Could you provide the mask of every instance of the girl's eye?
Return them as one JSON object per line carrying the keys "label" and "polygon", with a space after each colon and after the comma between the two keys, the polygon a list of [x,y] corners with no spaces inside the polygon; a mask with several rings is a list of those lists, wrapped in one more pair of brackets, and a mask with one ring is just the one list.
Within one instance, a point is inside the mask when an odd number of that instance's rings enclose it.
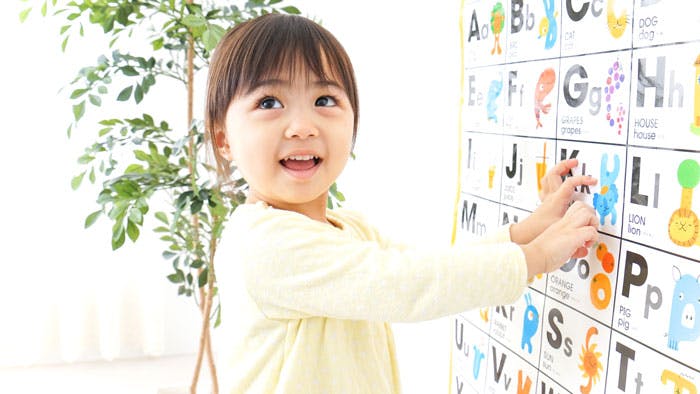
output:
{"label": "girl's eye", "polygon": [[266,97],[261,100],[259,104],[259,108],[264,109],[271,109],[282,108],[282,105],[280,101],[273,97]]}
{"label": "girl's eye", "polygon": [[322,96],[318,98],[317,97],[315,104],[317,106],[326,107],[330,106],[334,106],[337,104],[334,98],[333,98],[329,96]]}

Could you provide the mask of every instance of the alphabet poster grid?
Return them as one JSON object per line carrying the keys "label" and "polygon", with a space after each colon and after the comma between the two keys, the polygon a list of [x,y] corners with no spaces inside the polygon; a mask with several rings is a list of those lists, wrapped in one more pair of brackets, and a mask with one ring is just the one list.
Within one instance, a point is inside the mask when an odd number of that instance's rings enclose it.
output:
{"label": "alphabet poster grid", "polygon": [[585,258],[569,260],[561,269],[534,279],[521,299],[514,304],[465,312],[454,317],[450,390],[454,393],[697,393],[700,388],[700,221],[696,212],[700,206],[700,124],[700,0],[464,0],[461,7],[463,69],[460,168],[461,197],[456,214],[456,242],[468,242],[494,232],[500,226],[521,220],[537,207],[541,177],[559,160],[576,157],[580,164],[570,175],[590,174],[600,179],[597,186],[578,188],[574,198],[592,204],[598,213],[600,240]]}

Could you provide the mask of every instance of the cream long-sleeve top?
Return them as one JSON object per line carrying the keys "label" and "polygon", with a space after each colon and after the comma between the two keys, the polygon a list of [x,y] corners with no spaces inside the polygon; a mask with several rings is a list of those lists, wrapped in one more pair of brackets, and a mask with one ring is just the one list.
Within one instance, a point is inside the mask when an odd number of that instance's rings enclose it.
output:
{"label": "cream long-sleeve top", "polygon": [[227,224],[217,256],[216,274],[219,288],[222,324],[215,330],[218,375],[224,393],[398,393],[400,388],[393,336],[389,323],[427,320],[454,314],[480,306],[512,303],[521,295],[527,283],[525,258],[519,246],[509,241],[509,231],[500,231],[491,241],[440,248],[423,248],[391,242],[384,238],[358,214],[348,210],[328,210],[327,217],[333,225],[313,220],[299,213],[275,209],[262,203],[239,205]]}

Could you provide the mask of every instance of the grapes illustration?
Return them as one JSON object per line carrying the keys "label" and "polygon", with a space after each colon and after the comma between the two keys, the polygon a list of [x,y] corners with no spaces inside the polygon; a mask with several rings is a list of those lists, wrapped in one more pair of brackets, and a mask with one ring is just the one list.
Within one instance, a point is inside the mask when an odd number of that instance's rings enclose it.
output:
{"label": "grapes illustration", "polygon": [[615,92],[619,90],[625,79],[625,75],[619,61],[617,59],[609,69],[608,67],[608,74],[606,80],[606,86],[604,87],[604,91],[606,106],[606,119],[610,127],[616,127],[618,135],[621,135],[622,131],[622,125],[626,115],[626,111],[621,101],[614,108],[612,103]]}

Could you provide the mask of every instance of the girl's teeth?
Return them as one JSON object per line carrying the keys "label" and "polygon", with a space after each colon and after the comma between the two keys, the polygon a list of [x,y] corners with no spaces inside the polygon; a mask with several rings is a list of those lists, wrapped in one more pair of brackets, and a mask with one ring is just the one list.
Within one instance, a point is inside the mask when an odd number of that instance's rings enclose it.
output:
{"label": "girl's teeth", "polygon": [[298,155],[294,156],[291,156],[285,159],[286,160],[299,160],[304,161],[308,160],[317,159],[317,157],[312,155]]}

